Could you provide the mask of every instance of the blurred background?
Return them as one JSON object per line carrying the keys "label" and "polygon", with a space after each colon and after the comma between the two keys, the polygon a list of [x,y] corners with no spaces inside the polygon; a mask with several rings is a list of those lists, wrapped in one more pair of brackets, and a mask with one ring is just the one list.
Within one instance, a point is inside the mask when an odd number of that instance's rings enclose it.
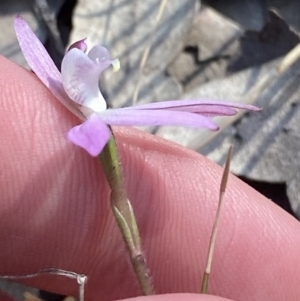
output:
{"label": "blurred background", "polygon": [[[217,118],[222,130],[218,133],[177,127],[143,127],[144,130],[176,142],[203,154],[219,164],[224,163],[229,145],[234,144],[234,154],[231,167],[232,172],[297,218],[300,218],[300,117],[299,112],[300,96],[299,92],[300,68],[298,61],[282,76],[274,76],[274,72],[286,54],[300,42],[300,0],[210,0],[205,1],[193,0],[76,0],[0,0],[0,54],[29,69],[20,51],[13,28],[13,22],[16,15],[21,14],[44,44],[59,69],[67,45],[85,37],[90,47],[100,44],[108,48],[113,57],[118,57],[121,62],[121,69],[118,73],[106,72],[102,75],[100,83],[102,92],[111,107],[119,107],[142,103],[179,99],[218,99],[255,104],[264,108],[261,113],[246,113],[231,119]],[[0,288],[4,289],[18,300],[24,300],[24,290],[39,296],[38,290],[23,287],[16,289],[13,283],[2,280]],[[40,298],[47,300],[61,300],[65,296],[55,296],[40,291]],[[33,296],[27,294],[26,298],[32,300]]]}

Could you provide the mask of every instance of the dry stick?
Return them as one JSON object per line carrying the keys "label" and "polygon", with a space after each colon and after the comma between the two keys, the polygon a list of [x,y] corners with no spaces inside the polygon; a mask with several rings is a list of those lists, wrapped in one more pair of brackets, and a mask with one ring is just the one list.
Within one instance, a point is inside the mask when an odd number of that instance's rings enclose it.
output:
{"label": "dry stick", "polygon": [[205,294],[207,293],[209,278],[211,270],[213,255],[218,228],[220,214],[223,201],[223,199],[226,189],[229,174],[230,164],[232,153],[232,145],[231,145],[228,152],[227,158],[222,177],[221,181],[218,206],[214,223],[211,235],[209,247],[207,257],[207,262],[204,274],[203,275],[202,283],[201,288],[201,293]]}
{"label": "dry stick", "polygon": [[279,75],[283,74],[286,70],[294,64],[300,57],[300,44],[299,44],[291,50],[283,59],[279,67],[278,66],[278,71]]}
{"label": "dry stick", "polygon": [[[283,59],[279,66],[275,69],[274,69],[256,85],[253,88],[244,99],[244,103],[253,103],[258,96],[260,94],[272,83],[274,79],[279,77],[291,67],[300,57],[300,44],[299,44],[291,50]],[[205,293],[207,292],[210,273],[215,243],[218,228],[218,224],[222,203],[226,188],[232,151],[232,145],[229,150],[223,174],[220,189],[219,200],[218,207],[214,224],[211,236],[207,259],[207,263],[205,271],[203,277],[201,288],[201,293]],[[242,113],[235,115],[235,119],[239,118]],[[227,127],[233,121],[231,120],[229,124],[225,122]]]}
{"label": "dry stick", "polygon": [[37,296],[32,294],[32,293],[26,291],[25,293],[24,291],[23,298],[24,296],[24,301],[44,301],[38,297]]}
{"label": "dry stick", "polygon": [[147,62],[155,34],[157,30],[160,21],[162,17],[168,0],[162,0],[160,4],[158,12],[156,16],[155,23],[148,43],[145,49],[144,50],[140,63],[139,67],[139,71],[137,83],[134,90],[133,97],[133,105],[137,103],[138,98],[141,81],[143,70]]}
{"label": "dry stick", "polygon": [[108,182],[111,189],[111,195],[110,200],[113,213],[123,237],[125,243],[131,260],[132,265],[143,292],[146,295],[153,295],[154,291],[146,262],[146,259],[142,249],[140,236],[135,216],[131,204],[126,195],[124,180],[116,143],[114,136],[112,135],[109,141],[100,155],[100,159]]}

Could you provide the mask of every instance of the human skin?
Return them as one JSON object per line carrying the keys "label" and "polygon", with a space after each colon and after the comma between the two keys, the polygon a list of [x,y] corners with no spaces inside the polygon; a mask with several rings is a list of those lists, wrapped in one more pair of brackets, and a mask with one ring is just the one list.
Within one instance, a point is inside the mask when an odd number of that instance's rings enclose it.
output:
{"label": "human skin", "polygon": [[[0,162],[0,242],[0,275],[13,275],[33,273],[47,267],[59,268],[87,275],[86,300],[114,300],[141,295],[120,234],[109,208],[109,190],[100,162],[69,142],[65,138],[68,129],[80,122],[55,99],[34,74],[1,57],[0,62],[0,99],[1,107],[0,130],[1,135]],[[198,292],[205,263],[210,233],[215,215],[222,169],[201,155],[175,144],[131,128],[114,128],[123,166],[128,194],[138,219],[145,252],[156,292],[169,295],[142,297],[138,298],[146,301],[193,300],[214,301],[226,299],[192,294]],[[274,300],[299,300],[300,294],[300,229],[298,221],[235,177],[230,175],[221,218],[208,293],[234,300]],[[75,281],[59,276],[48,275],[24,281],[28,284],[66,295],[77,295],[78,287]]]}

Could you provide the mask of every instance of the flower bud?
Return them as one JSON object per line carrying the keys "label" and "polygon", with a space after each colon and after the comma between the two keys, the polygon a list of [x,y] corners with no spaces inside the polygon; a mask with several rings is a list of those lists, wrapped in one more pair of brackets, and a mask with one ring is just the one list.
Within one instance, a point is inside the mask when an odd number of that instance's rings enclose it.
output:
{"label": "flower bud", "polygon": [[84,52],[84,54],[87,50],[87,46],[86,41],[85,43],[86,38],[83,39],[78,41],[72,44],[71,44],[67,50],[67,52],[74,48],[76,48]]}

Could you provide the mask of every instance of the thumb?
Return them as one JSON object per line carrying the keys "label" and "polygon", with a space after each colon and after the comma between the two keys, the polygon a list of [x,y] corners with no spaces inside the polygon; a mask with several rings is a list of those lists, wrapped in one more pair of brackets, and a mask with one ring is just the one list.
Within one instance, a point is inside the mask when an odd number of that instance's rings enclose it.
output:
{"label": "thumb", "polygon": [[184,294],[180,293],[178,294],[166,294],[162,295],[146,296],[127,299],[125,300],[127,301],[228,301],[231,299],[227,299],[216,296],[200,294]]}

